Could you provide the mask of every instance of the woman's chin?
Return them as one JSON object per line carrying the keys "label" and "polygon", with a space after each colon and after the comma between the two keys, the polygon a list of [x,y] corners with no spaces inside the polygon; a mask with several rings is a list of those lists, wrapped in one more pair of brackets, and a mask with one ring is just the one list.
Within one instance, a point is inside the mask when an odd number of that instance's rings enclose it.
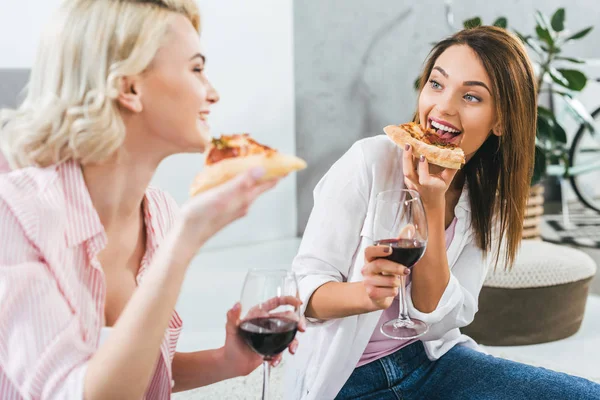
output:
{"label": "woman's chin", "polygon": [[196,152],[200,152],[203,153],[210,145],[212,141],[212,137],[211,134],[210,129],[200,129],[199,132],[197,143],[193,143],[195,144]]}

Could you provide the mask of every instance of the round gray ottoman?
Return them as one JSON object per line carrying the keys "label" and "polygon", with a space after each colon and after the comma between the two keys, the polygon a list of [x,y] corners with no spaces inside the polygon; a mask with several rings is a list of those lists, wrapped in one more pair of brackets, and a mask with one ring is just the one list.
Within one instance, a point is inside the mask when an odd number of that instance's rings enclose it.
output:
{"label": "round gray ottoman", "polygon": [[472,324],[462,329],[462,332],[470,336],[479,343],[492,346],[507,346],[537,344],[563,339],[576,333],[580,328],[587,299],[590,283],[596,272],[596,265],[592,258],[586,254],[573,248],[535,240],[524,240],[512,271],[506,271],[500,263],[496,270],[490,269],[479,297],[479,310]]}

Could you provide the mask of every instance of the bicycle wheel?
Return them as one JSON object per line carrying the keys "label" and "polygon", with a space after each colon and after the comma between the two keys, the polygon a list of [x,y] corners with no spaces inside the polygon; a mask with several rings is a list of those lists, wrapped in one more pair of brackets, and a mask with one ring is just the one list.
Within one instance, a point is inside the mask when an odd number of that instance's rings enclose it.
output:
{"label": "bicycle wheel", "polygon": [[[582,124],[579,128],[575,136],[569,152],[569,159],[570,165],[574,174],[570,177],[570,181],[575,193],[581,202],[590,208],[600,213],[600,132],[596,132],[595,136]],[[600,121],[600,107],[591,114],[594,120]]]}

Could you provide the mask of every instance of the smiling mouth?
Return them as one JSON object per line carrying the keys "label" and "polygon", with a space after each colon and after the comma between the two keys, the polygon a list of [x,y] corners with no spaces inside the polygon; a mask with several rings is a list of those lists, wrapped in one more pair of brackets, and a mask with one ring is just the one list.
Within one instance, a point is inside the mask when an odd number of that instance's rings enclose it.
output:
{"label": "smiling mouth", "polygon": [[427,128],[433,130],[444,142],[459,145],[461,141],[463,132],[459,130],[450,127],[444,124],[434,121],[430,118],[428,118]]}

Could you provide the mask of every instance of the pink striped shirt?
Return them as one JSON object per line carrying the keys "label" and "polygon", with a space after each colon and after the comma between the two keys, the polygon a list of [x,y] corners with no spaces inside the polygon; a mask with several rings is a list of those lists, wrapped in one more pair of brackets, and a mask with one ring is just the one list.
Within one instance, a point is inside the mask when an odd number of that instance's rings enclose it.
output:
{"label": "pink striped shirt", "polygon": [[[106,292],[104,274],[97,256],[107,243],[106,234],[92,203],[79,164],[71,161],[56,166],[45,168],[27,168],[0,174],[0,238],[3,248],[0,255],[0,400],[82,398],[84,379],[88,361],[97,349],[105,317],[104,309]],[[147,240],[146,250],[136,279],[139,284],[157,249],[173,222],[177,208],[175,201],[161,190],[148,188],[143,203]],[[145,395],[145,399],[167,399],[171,396],[172,380],[171,366],[183,322],[174,311],[160,349],[160,356]]]}

